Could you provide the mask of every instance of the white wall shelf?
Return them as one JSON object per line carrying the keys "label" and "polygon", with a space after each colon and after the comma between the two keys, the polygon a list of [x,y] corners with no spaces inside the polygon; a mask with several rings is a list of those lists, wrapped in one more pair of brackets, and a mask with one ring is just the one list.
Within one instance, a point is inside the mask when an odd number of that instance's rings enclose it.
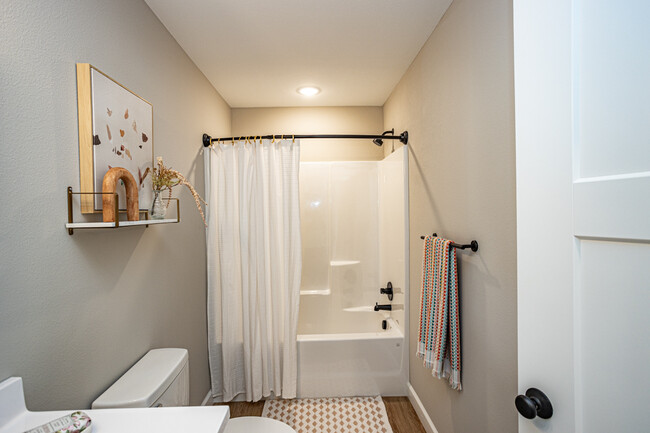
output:
{"label": "white wall shelf", "polygon": [[[66,228],[71,229],[81,229],[104,228],[116,228],[116,224],[113,222],[78,222],[76,223],[66,223]],[[177,223],[179,221],[175,219],[159,219],[155,220],[150,220],[128,221],[120,221],[118,227],[122,227],[145,226],[159,224]]]}
{"label": "white wall shelf", "polygon": [[[140,210],[140,212],[145,218],[138,221],[127,221],[107,222],[100,221],[94,222],[73,222],[73,203],[72,196],[80,194],[103,194],[101,193],[95,193],[73,192],[71,187],[67,187],[68,209],[68,222],[65,226],[71,236],[75,229],[112,229],[126,227],[142,226],[147,227],[151,225],[176,223],[180,223],[180,211],[179,200],[175,198],[168,199],[176,201],[176,218],[168,219],[148,219],[149,212],[146,210]],[[116,193],[115,204],[119,201]],[[116,213],[119,219],[119,212]]]}

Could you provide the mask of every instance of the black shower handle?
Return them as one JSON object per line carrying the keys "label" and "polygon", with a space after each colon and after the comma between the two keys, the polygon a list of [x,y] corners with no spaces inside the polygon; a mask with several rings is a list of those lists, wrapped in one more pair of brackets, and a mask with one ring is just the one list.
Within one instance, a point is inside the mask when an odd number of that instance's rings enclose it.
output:
{"label": "black shower handle", "polygon": [[392,301],[393,299],[393,287],[391,282],[389,281],[386,286],[386,288],[380,288],[380,294],[385,294],[387,295],[389,300]]}

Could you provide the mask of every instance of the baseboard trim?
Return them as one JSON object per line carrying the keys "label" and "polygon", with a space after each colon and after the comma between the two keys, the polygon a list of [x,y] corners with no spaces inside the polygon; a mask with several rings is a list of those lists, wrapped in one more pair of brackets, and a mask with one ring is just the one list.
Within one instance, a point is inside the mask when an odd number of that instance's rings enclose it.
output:
{"label": "baseboard trim", "polygon": [[409,381],[407,384],[408,392],[408,397],[420,420],[425,430],[429,433],[438,433],[436,428],[416,392]]}
{"label": "baseboard trim", "polygon": [[201,404],[201,406],[207,406],[209,403],[212,404],[211,391],[210,389],[207,394],[203,400]]}

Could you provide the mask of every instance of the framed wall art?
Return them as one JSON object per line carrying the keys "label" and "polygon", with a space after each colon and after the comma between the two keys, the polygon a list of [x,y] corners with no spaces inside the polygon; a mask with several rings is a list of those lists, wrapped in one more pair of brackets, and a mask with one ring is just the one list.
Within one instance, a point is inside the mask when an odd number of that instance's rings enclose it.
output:
{"label": "framed wall art", "polygon": [[[101,192],[103,177],[110,168],[121,167],[127,169],[138,183],[139,191],[139,208],[143,210],[148,209],[152,200],[151,170],[153,169],[153,105],[88,63],[77,63],[77,70],[80,174],[80,188],[82,192]],[[102,211],[102,195],[81,195],[81,213],[94,213]],[[125,186],[118,184],[117,190],[120,200],[119,207],[123,210],[126,206]]]}

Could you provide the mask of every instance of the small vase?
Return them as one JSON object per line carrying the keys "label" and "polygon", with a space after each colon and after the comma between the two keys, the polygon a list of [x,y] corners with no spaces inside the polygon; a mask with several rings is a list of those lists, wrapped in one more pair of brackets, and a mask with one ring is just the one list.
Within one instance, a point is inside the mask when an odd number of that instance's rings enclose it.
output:
{"label": "small vase", "polygon": [[162,198],[163,190],[153,190],[154,195],[151,208],[149,213],[150,219],[164,219],[166,211],[166,206]]}

